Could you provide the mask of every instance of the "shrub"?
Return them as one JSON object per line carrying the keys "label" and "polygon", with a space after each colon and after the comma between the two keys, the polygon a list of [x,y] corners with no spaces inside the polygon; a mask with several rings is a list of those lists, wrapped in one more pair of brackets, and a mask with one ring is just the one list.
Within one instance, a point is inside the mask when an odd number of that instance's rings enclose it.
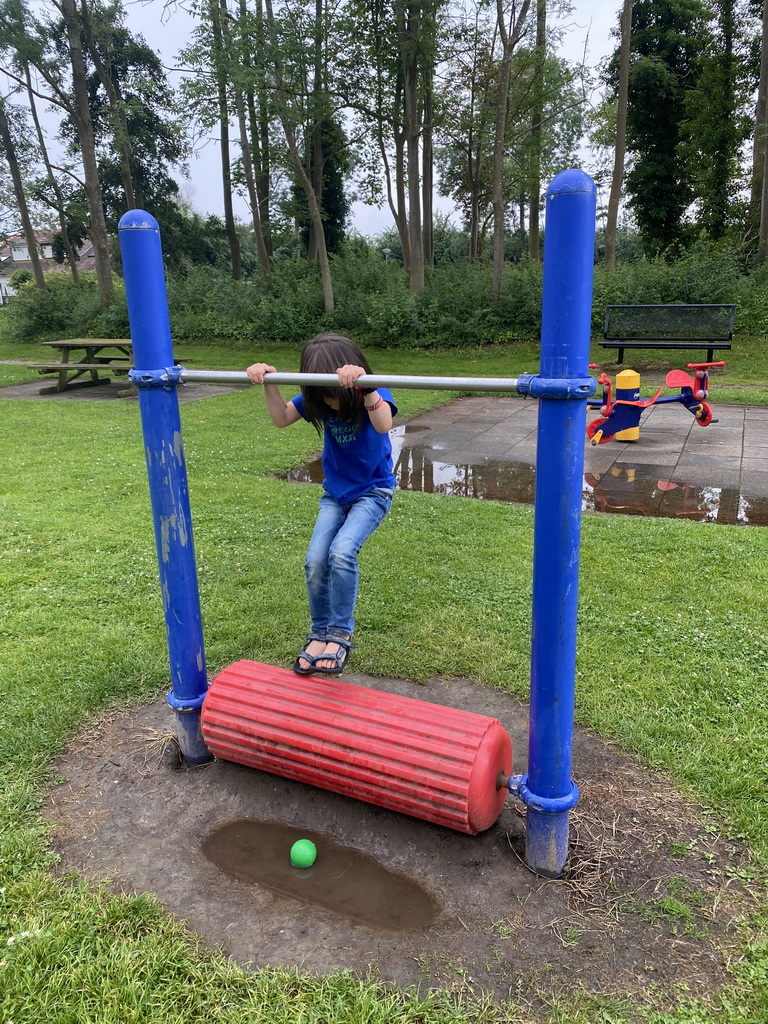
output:
{"label": "shrub", "polygon": [[79,286],[75,286],[71,276],[61,273],[51,273],[46,276],[46,290],[41,290],[29,285],[24,285],[8,304],[4,329],[7,340],[22,342],[50,340],[69,336],[78,337],[96,336],[93,331],[100,312],[97,284],[95,274],[81,274]]}
{"label": "shrub", "polygon": [[20,289],[25,284],[34,282],[34,277],[31,270],[23,268],[19,268],[12,273],[8,279],[8,283],[10,287],[16,290]]}
{"label": "shrub", "polygon": [[[379,249],[356,244],[330,262],[336,310],[325,313],[319,266],[290,256],[276,259],[271,274],[258,269],[247,280],[235,281],[219,268],[199,266],[168,278],[167,290],[172,333],[178,339],[249,344],[256,342],[301,342],[319,331],[335,329],[369,345],[421,348],[462,346],[537,339],[540,333],[543,276],[542,265],[525,259],[505,266],[502,295],[496,302],[491,298],[492,268],[489,264],[447,260],[427,270],[424,290],[419,294],[410,293],[407,276],[396,259],[384,260]],[[736,302],[738,332],[754,334],[768,330],[768,270],[762,268],[746,274],[740,265],[738,252],[727,245],[701,242],[675,261],[642,259],[618,265],[611,275],[600,265],[594,271],[592,330],[601,333],[606,304],[627,304]],[[79,288],[63,273],[48,274],[48,291],[42,292],[26,284],[7,306],[4,335],[11,340],[26,341],[68,337],[127,337],[128,321],[122,282],[117,278],[113,302],[104,310],[100,309],[95,276],[83,273]]]}

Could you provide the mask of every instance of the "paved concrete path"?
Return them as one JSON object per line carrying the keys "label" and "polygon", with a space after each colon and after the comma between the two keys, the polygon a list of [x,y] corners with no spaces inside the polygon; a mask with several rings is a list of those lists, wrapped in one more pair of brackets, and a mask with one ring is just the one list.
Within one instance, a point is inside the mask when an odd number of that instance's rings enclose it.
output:
{"label": "paved concrete path", "polygon": [[[716,422],[702,428],[680,404],[651,407],[641,418],[640,439],[632,443],[612,441],[594,447],[586,437],[586,423],[600,415],[596,410],[586,410],[584,508],[630,514],[685,517],[723,522],[768,525],[768,407],[714,406]],[[526,502],[534,501],[537,403],[511,397],[461,397],[447,406],[419,416],[395,430],[397,473],[402,488]]]}

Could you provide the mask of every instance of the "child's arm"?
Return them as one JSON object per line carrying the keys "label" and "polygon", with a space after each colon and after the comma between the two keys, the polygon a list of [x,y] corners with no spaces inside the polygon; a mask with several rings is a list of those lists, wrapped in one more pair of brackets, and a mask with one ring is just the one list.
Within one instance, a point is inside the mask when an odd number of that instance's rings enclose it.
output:
{"label": "child's arm", "polygon": [[[383,400],[376,389],[364,396],[363,401],[366,412],[370,419],[371,424],[378,433],[387,433],[392,427],[392,409],[388,402]],[[349,364],[336,370],[340,384],[345,387],[354,387],[356,379],[367,372],[362,367]]]}
{"label": "child's arm", "polygon": [[256,363],[247,368],[246,372],[249,379],[255,384],[264,386],[264,394],[267,410],[274,425],[278,427],[284,427],[298,421],[301,417],[295,405],[291,402],[285,402],[277,386],[264,383],[264,377],[266,373],[276,372],[274,367],[264,363]]}

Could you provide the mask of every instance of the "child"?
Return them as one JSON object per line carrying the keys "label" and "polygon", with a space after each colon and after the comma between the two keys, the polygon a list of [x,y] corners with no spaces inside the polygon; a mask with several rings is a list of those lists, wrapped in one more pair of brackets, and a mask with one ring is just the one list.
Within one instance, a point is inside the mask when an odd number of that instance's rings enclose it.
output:
{"label": "child", "polygon": [[357,388],[354,383],[361,375],[373,372],[356,343],[343,336],[325,332],[307,341],[301,353],[300,373],[337,373],[340,386],[301,386],[301,394],[286,403],[276,385],[264,384],[264,375],[276,369],[264,363],[255,363],[245,371],[253,384],[263,384],[267,410],[276,427],[285,427],[303,418],[323,434],[322,464],[325,476],[319,510],[305,562],[311,629],[292,669],[298,673],[341,674],[353,647],[354,612],[358,590],[358,554],[364,542],[378,527],[391,507],[396,481],[393,472],[389,432],[397,408],[388,389]]}

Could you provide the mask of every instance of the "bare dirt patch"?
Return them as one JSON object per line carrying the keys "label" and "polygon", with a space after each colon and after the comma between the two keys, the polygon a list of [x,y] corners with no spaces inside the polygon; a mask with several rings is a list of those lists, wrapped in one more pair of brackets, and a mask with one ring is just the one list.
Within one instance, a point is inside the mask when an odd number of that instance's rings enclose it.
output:
{"label": "bare dirt patch", "polygon": [[[606,995],[628,993],[636,1003],[669,1001],[680,991],[703,998],[720,987],[736,920],[749,909],[749,897],[734,880],[747,852],[718,834],[695,807],[680,797],[665,778],[638,765],[598,738],[578,729],[574,739],[574,772],[582,797],[572,816],[572,850],[566,878],[551,882],[532,875],[523,863],[525,809],[510,797],[496,825],[473,837],[221,760],[197,769],[173,769],[164,753],[176,720],[162,697],[152,703],[114,714],[82,730],[56,766],[66,780],[51,790],[46,809],[62,871],[76,870],[95,880],[109,878],[120,892],[156,892],[170,912],[243,965],[295,965],[320,974],[346,968],[404,986],[435,987],[493,993],[496,998],[538,999],[580,988]],[[224,823],[247,818],[317,832],[413,880],[438,901],[438,916],[427,928],[394,933],[350,920],[343,913],[288,897],[223,872],[204,856],[201,842]],[[511,733],[516,772],[525,770],[528,710],[509,694],[460,680],[433,679],[427,685],[348,674],[351,682],[497,717]]]}

